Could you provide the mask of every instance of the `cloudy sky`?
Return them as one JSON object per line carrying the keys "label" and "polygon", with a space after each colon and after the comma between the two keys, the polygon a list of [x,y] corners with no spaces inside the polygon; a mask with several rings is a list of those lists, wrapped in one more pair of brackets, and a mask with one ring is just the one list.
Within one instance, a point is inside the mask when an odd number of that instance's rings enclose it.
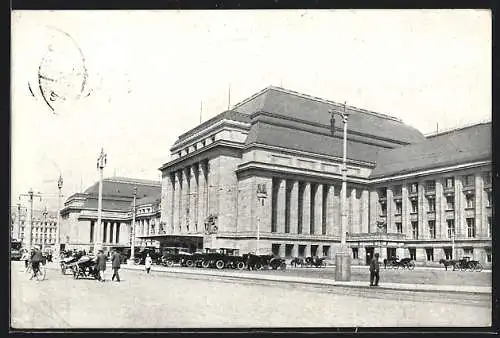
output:
{"label": "cloudy sky", "polygon": [[[40,205],[54,206],[59,172],[63,175],[65,197],[97,181],[96,160],[102,146],[109,157],[104,175],[159,179],[159,167],[169,160],[169,148],[180,134],[197,125],[200,120],[200,103],[203,102],[202,121],[227,109],[229,85],[231,89],[231,105],[270,85],[274,85],[397,117],[424,133],[450,128],[491,119],[491,16],[487,10],[295,10],[258,11],[14,11],[12,16],[12,202],[17,203],[18,195],[32,188],[46,196]],[[74,69],[75,75],[58,82],[41,82],[65,94],[66,101],[47,101],[57,108],[52,112],[40,94],[37,74],[41,63],[53,79]],[[88,70],[83,96],[78,98],[82,80],[82,64]]]}

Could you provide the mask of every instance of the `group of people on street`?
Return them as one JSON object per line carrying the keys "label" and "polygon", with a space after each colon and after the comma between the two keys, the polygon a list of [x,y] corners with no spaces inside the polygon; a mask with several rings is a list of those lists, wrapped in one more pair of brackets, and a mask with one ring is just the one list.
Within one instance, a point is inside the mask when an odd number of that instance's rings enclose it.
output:
{"label": "group of people on street", "polygon": [[[119,283],[120,281],[119,271],[121,262],[120,254],[114,249],[110,257],[113,273],[111,281],[114,281],[116,277],[116,282]],[[98,251],[96,268],[99,272],[100,279],[98,280],[101,282],[105,282],[105,276],[107,257],[102,249]]]}

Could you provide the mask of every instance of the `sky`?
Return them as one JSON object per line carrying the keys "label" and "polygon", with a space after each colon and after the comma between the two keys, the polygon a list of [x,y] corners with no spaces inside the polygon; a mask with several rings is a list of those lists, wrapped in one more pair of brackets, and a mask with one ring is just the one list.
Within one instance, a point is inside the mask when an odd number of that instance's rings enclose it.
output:
{"label": "sky", "polygon": [[[170,148],[179,135],[198,125],[200,120],[204,121],[268,86],[273,85],[396,117],[426,134],[440,130],[491,120],[491,13],[485,10],[316,10],[178,11],[12,11],[11,118],[11,204],[27,204],[25,195],[30,188],[41,194],[43,199],[35,201],[35,208],[56,208],[57,178],[62,174],[64,199],[74,193],[82,191],[98,180],[96,161],[102,147],[107,155],[104,177],[119,176],[160,180],[159,167],[170,159]],[[64,96],[65,100],[48,101],[56,110],[49,109],[38,88],[38,75],[41,68],[49,80],[43,81],[45,94],[52,90]],[[61,79],[57,74],[74,74]]]}

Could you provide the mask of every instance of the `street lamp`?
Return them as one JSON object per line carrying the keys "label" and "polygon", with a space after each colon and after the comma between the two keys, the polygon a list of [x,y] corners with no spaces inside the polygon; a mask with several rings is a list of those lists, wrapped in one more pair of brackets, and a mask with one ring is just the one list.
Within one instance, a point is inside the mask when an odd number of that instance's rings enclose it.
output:
{"label": "street lamp", "polygon": [[259,203],[261,207],[261,211],[258,216],[257,223],[257,227],[256,248],[256,255],[259,255],[260,251],[260,229],[261,215],[263,214],[263,210],[265,199],[266,201],[267,195],[266,184],[258,184],[257,187],[257,197],[260,203]]}
{"label": "street lamp", "polygon": [[60,216],[61,200],[62,195],[61,193],[63,185],[63,179],[61,173],[57,182],[58,192],[58,199],[57,216],[56,233],[55,254],[56,259],[59,259],[60,255],[60,234],[61,220]]}
{"label": "street lamp", "polygon": [[343,133],[343,150],[342,173],[342,183],[340,207],[341,207],[341,239],[340,250],[336,254],[336,264],[335,279],[339,281],[349,281],[351,276],[351,259],[350,254],[348,251],[346,240],[347,218],[347,212],[346,208],[347,204],[347,159],[347,126],[349,114],[346,111],[346,105],[344,101],[343,112],[339,112],[332,110],[328,111],[331,115],[331,131],[333,136],[335,128],[334,125],[335,123],[334,114],[339,114],[342,118],[344,124]]}
{"label": "street lamp", "polygon": [[126,263],[130,265],[135,264],[135,235],[135,223],[136,209],[136,205],[137,187],[134,187],[133,192],[133,204],[132,213],[131,234],[131,254],[129,259]]}
{"label": "street lamp", "polygon": [[97,159],[97,168],[99,171],[99,180],[98,203],[98,217],[96,229],[94,236],[94,254],[96,254],[98,249],[103,245],[100,243],[101,237],[100,237],[102,217],[102,200],[103,170],[106,164],[107,160],[107,154],[104,153],[103,149],[101,149],[101,153]]}

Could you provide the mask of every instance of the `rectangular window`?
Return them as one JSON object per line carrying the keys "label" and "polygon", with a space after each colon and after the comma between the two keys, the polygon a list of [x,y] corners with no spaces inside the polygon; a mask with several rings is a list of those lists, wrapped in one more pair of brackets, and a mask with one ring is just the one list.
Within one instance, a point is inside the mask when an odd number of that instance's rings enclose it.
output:
{"label": "rectangular window", "polygon": [[448,219],[447,222],[447,237],[451,239],[453,235],[455,232],[455,226],[454,219]]}
{"label": "rectangular window", "polygon": [[452,248],[444,248],[445,259],[448,260],[452,260],[453,258]]}
{"label": "rectangular window", "polygon": [[454,196],[446,196],[446,204],[447,210],[454,210],[455,201],[454,200]]}
{"label": "rectangular window", "polygon": [[401,196],[402,194],[402,185],[397,185],[393,187],[393,195],[397,196]]}
{"label": "rectangular window", "polygon": [[410,193],[417,193],[418,191],[418,183],[414,182],[415,183],[411,183],[410,186]]}
{"label": "rectangular window", "polygon": [[467,227],[467,236],[470,238],[474,238],[476,233],[475,228],[475,219],[473,218],[468,218],[466,219]]}
{"label": "rectangular window", "polygon": [[489,207],[491,207],[491,191],[488,191],[487,194],[486,206]]}
{"label": "rectangular window", "polygon": [[324,245],[323,248],[323,257],[329,257],[330,253],[330,246],[328,245]]}
{"label": "rectangular window", "polygon": [[464,185],[465,187],[469,187],[474,186],[474,176],[472,175],[465,175],[463,179]]}
{"label": "rectangular window", "polygon": [[418,239],[418,223],[417,221],[413,221],[411,222],[412,230],[412,239]]}
{"label": "rectangular window", "polygon": [[435,203],[436,201],[434,197],[430,197],[426,200],[428,200],[428,211],[431,212],[435,212],[435,208],[436,204]]}
{"label": "rectangular window", "polygon": [[396,227],[397,233],[403,233],[402,228],[402,224],[403,223],[399,222],[394,223],[396,224]]}
{"label": "rectangular window", "polygon": [[473,248],[464,248],[464,256],[467,256],[471,258],[473,257]]}
{"label": "rectangular window", "polygon": [[418,201],[414,200],[411,200],[411,213],[417,213],[418,211]]}
{"label": "rectangular window", "polygon": [[427,181],[426,182],[426,191],[435,191],[435,180],[429,180]]}
{"label": "rectangular window", "polygon": [[416,248],[409,248],[409,253],[411,261],[412,260],[416,260]]}
{"label": "rectangular window", "polygon": [[433,248],[428,248],[424,249],[426,250],[426,255],[427,261],[434,261]]}
{"label": "rectangular window", "polygon": [[358,255],[359,251],[358,253],[358,248],[352,248],[352,258],[354,259],[358,259],[359,256]]}
{"label": "rectangular window", "polygon": [[436,237],[436,231],[435,222],[434,220],[430,220],[429,222],[428,220],[429,234],[429,235],[431,239],[435,239]]}
{"label": "rectangular window", "polygon": [[298,234],[302,234],[303,220],[303,200],[304,186],[303,182],[299,182],[299,186],[298,191],[299,189],[298,198],[298,203],[297,228],[297,232]]}
{"label": "rectangular window", "polygon": [[453,188],[454,186],[454,178],[452,177],[447,177],[445,180],[445,187],[448,188]]}
{"label": "rectangular window", "polygon": [[401,201],[397,201],[396,203],[395,201],[395,206],[396,210],[395,214],[397,215],[401,215],[402,213],[402,203]]}
{"label": "rectangular window", "polygon": [[492,257],[491,248],[487,248],[485,249],[486,255],[486,261],[489,263],[493,262],[492,261]]}
{"label": "rectangular window", "polygon": [[93,243],[94,241],[94,231],[95,223],[96,222],[92,221],[90,223],[90,243]]}
{"label": "rectangular window", "polygon": [[386,203],[380,203],[381,211],[381,216],[386,216],[387,214],[387,207]]}
{"label": "rectangular window", "polygon": [[474,195],[472,194],[467,194],[466,197],[466,208],[474,208]]}

